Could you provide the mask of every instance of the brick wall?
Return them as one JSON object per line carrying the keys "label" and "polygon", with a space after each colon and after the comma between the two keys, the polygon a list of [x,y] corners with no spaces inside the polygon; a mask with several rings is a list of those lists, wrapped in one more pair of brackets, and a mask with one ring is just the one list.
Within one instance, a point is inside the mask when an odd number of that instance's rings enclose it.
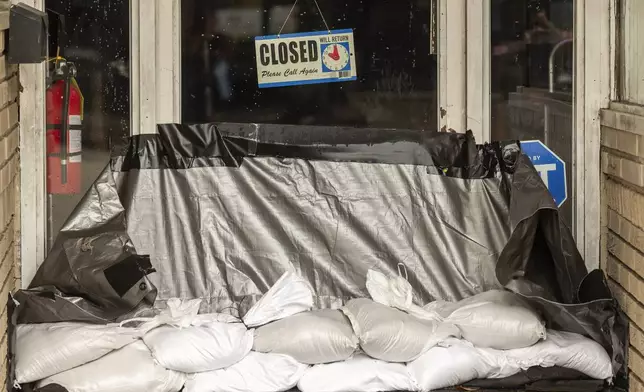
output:
{"label": "brick wall", "polygon": [[630,320],[629,367],[631,371],[630,384],[630,391],[644,391],[644,154],[644,107],[630,106],[612,103],[611,108],[602,112],[602,150],[601,154],[603,178],[602,211],[603,230],[602,249],[602,265],[608,276],[611,287]]}

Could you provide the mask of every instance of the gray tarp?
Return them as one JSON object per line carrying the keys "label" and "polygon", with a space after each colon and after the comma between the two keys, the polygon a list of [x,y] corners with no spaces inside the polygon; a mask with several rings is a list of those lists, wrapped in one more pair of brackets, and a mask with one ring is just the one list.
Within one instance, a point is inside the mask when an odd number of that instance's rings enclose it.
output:
{"label": "gray tarp", "polygon": [[624,373],[626,324],[599,270],[589,276],[568,229],[560,220],[555,204],[527,157],[521,153],[518,143],[496,143],[477,146],[470,134],[267,125],[207,124],[159,126],[159,134],[134,136],[121,154],[116,154],[61,231],[53,249],[27,290],[19,293],[18,322],[77,320],[100,322],[122,318],[136,310],[152,305],[163,307],[167,298],[203,298],[203,311],[222,311],[242,315],[285,271],[294,269],[312,283],[320,307],[338,307],[349,298],[366,296],[365,275],[371,267],[394,274],[399,263],[405,265],[418,305],[437,299],[456,300],[493,288],[506,287],[525,296],[545,315],[550,327],[586,334],[601,343],[613,357],[616,372]]}

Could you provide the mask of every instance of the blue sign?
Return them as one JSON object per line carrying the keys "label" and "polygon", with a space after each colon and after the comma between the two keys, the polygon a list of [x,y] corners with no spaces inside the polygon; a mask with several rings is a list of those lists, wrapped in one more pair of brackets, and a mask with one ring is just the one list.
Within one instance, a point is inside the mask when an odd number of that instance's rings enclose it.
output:
{"label": "blue sign", "polygon": [[524,153],[529,157],[544,183],[550,192],[557,206],[560,208],[567,199],[568,195],[566,176],[566,166],[564,161],[560,158],[543,143],[539,140],[521,141],[521,147]]}
{"label": "blue sign", "polygon": [[256,59],[258,83],[258,88],[281,87],[310,84],[356,81],[357,73],[353,32],[352,28],[343,30],[319,31],[255,37]]}

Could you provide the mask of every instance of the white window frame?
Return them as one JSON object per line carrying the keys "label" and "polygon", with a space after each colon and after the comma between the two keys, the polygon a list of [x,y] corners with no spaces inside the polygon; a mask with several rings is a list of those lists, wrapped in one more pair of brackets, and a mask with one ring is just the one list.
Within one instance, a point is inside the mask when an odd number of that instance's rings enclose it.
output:
{"label": "white window frame", "polygon": [[460,133],[471,129],[477,142],[489,142],[490,136],[490,63],[488,55],[490,51],[490,0],[438,0],[439,18],[438,23],[439,71],[438,106],[439,130],[444,131],[454,130]]}
{"label": "white window frame", "polygon": [[[47,251],[46,247],[47,235],[46,180],[45,85],[46,63],[38,64],[24,64],[19,66],[19,76],[22,89],[20,93],[20,161],[21,167],[20,184],[21,188],[20,199],[20,232],[21,284],[25,289],[33,278],[40,263],[44,260]],[[12,4],[22,2],[44,12],[44,0],[12,0]]]}
{"label": "white window frame", "polygon": [[181,123],[181,25],[180,0],[130,0],[131,9],[130,38],[131,123],[132,134],[156,133],[156,125],[162,123]]}
{"label": "white window frame", "polygon": [[575,237],[580,252],[589,270],[600,268],[601,221],[601,177],[600,158],[601,132],[600,109],[608,107],[611,99],[615,97],[617,85],[615,69],[616,60],[617,26],[616,20],[618,0],[575,0],[575,57],[573,130],[575,130],[573,173],[573,187],[576,191],[576,208],[573,218],[576,224]]}
{"label": "white window frame", "polygon": [[438,0],[438,93],[438,126],[441,131],[453,131],[461,132],[466,129],[467,92],[466,88],[467,82],[466,78],[467,72],[466,52],[467,48],[466,42],[466,9],[468,0]]}
{"label": "white window frame", "polygon": [[491,62],[490,58],[491,48],[491,0],[467,0],[466,30],[467,38],[467,73],[466,77],[467,83],[467,129],[472,131],[478,143],[490,142],[491,138]]}
{"label": "white window frame", "polygon": [[[617,0],[575,0],[575,43],[574,124],[575,134],[573,167],[577,201],[574,218],[576,225],[575,236],[581,253],[590,269],[598,267],[600,254],[600,127],[599,110],[608,106],[610,99],[616,97],[617,82],[615,76],[617,28],[616,18]],[[462,131],[471,129],[479,142],[490,141],[490,0],[438,0],[438,116],[440,129]],[[131,0],[130,47],[131,113],[131,134],[156,133],[156,123],[181,122],[181,27],[180,0]],[[23,89],[20,95],[21,171],[21,239],[22,285],[26,288],[46,254],[47,220],[45,177],[45,64],[20,65],[20,79]],[[20,0],[40,10],[44,9],[44,0]]]}

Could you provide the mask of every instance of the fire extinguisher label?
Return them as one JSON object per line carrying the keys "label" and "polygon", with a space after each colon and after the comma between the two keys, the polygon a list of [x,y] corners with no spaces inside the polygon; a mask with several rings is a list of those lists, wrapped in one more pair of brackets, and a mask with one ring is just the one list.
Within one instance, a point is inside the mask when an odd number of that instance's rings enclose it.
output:
{"label": "fire extinguisher label", "polygon": [[[69,163],[78,163],[82,161],[82,155],[80,154],[82,150],[82,137],[80,129],[69,129],[69,154],[79,154],[69,156]],[[77,126],[82,125],[82,119],[80,115],[69,115],[69,126]]]}
{"label": "fire extinguisher label", "polygon": [[69,125],[72,126],[82,125],[82,119],[80,115],[70,115],[69,118]]}

